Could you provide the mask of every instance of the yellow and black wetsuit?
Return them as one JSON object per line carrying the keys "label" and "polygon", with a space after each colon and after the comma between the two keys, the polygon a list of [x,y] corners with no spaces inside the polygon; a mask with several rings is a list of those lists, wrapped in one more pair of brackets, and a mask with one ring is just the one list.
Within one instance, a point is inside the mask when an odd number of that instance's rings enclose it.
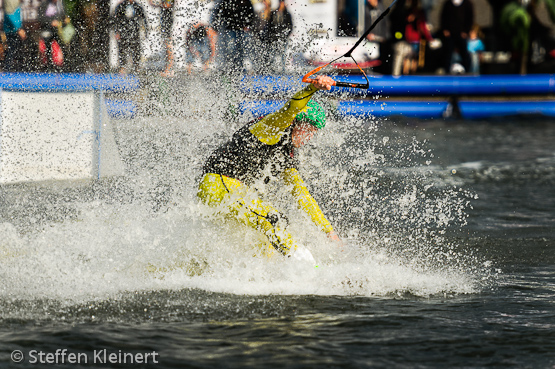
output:
{"label": "yellow and black wetsuit", "polygon": [[327,233],[333,232],[331,225],[308,190],[299,174],[297,161],[294,155],[294,149],[291,139],[292,123],[297,114],[304,110],[311,97],[317,90],[311,85],[296,93],[286,105],[276,112],[247,124],[236,132],[231,139],[213,152],[203,167],[204,175],[200,183],[198,195],[206,204],[217,207],[221,213],[228,215],[260,231],[266,235],[270,244],[270,250],[274,249],[285,255],[297,247],[290,233],[286,231],[287,219],[270,204],[261,200],[249,187],[257,180],[269,181],[270,176],[281,176],[286,184],[291,185],[293,195],[296,199],[300,208],[308,214],[314,223]]}

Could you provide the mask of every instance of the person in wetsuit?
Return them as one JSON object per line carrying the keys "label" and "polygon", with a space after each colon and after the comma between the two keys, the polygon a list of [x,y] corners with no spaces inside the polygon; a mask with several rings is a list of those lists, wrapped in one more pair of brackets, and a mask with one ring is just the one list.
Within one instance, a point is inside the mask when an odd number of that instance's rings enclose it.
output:
{"label": "person in wetsuit", "polygon": [[333,240],[340,241],[329,222],[306,187],[298,171],[298,163],[294,151],[311,139],[316,132],[325,126],[326,114],[319,104],[310,98],[320,89],[330,90],[334,80],[326,76],[315,77],[315,82],[298,92],[279,110],[257,120],[252,121],[238,130],[230,140],[215,150],[209,157],[203,167],[203,176],[199,185],[198,196],[205,204],[215,207],[224,215],[230,216],[262,232],[268,239],[268,254],[273,254],[275,250],[283,255],[289,255],[295,252],[298,246],[287,229],[287,218],[267,202],[261,200],[251,186],[261,180],[267,183],[271,177],[281,177],[286,185],[291,185],[293,197],[297,200],[299,208],[309,215],[312,221]]}

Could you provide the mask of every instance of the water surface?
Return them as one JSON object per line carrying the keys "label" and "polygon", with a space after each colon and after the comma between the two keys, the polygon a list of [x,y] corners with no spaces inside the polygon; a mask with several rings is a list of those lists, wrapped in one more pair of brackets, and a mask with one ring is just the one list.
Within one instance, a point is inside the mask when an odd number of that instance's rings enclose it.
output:
{"label": "water surface", "polygon": [[[54,353],[58,350],[87,354],[88,363],[62,365],[89,368],[97,350],[113,353],[156,353],[157,361],[133,367],[257,368],[372,367],[504,367],[549,368],[555,367],[555,121],[518,119],[496,122],[418,121],[396,118],[362,121],[335,117],[314,141],[301,151],[302,173],[310,188],[346,244],[343,251],[318,232],[292,205],[284,188],[271,183],[264,194],[292,218],[291,232],[316,256],[319,268],[253,257],[256,235],[250,230],[214,220],[196,200],[195,189],[203,159],[249,117],[228,122],[225,101],[220,106],[198,107],[205,114],[145,115],[130,121],[116,120],[116,138],[127,169],[125,177],[84,184],[13,185],[0,188],[0,366],[13,367],[12,352],[19,349],[25,357],[18,367],[37,367],[31,360],[35,352]],[[97,367],[124,367],[132,364],[97,363]]]}

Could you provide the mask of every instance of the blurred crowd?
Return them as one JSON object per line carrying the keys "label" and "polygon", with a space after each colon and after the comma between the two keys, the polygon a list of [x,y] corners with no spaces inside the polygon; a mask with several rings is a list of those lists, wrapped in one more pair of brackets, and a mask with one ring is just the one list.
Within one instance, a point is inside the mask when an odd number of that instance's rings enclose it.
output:
{"label": "blurred crowd", "polygon": [[0,57],[3,71],[84,71],[81,66],[101,71],[105,69],[109,47],[108,36],[109,24],[103,20],[110,19],[110,7],[109,0],[98,0],[94,2],[51,0],[2,0],[2,41],[0,49]]}
{"label": "blurred crowd", "polygon": [[[381,73],[394,75],[420,73],[459,74],[479,74],[484,68],[486,73],[506,73],[551,72],[555,71],[555,41],[553,23],[555,19],[555,0],[494,0],[480,1],[480,7],[476,7],[473,0],[398,0],[390,15],[368,36],[369,40],[378,43],[380,51],[380,63],[377,68]],[[356,0],[339,0],[343,5],[340,21],[340,27],[346,35],[355,35],[356,13],[352,11],[352,5]],[[369,26],[386,7],[381,0],[365,0],[365,27]],[[491,19],[487,27],[481,28],[476,21],[476,12],[491,11]],[[435,22],[430,18],[434,10],[436,13]]]}
{"label": "blurred crowd", "polygon": [[[283,0],[277,1],[277,6],[272,7],[271,0],[258,1],[257,12],[250,0],[205,0],[204,4],[212,12],[208,20],[193,20],[182,29],[174,28],[175,12],[174,0],[152,0],[147,4],[132,0],[122,0],[114,7],[109,0],[2,0],[2,41],[0,45],[1,70],[6,71],[91,72],[105,72],[136,73],[147,64],[144,59],[145,39],[149,38],[151,32],[160,32],[153,39],[161,41],[164,50],[162,74],[169,77],[175,72],[175,54],[180,51],[184,58],[185,70],[192,72],[195,66],[201,65],[204,71],[217,63],[224,68],[235,69],[244,62],[249,63],[250,69],[283,71],[288,37],[293,28],[292,18]],[[110,38],[116,41],[117,67],[110,60]],[[149,22],[146,6],[154,10],[159,18],[154,28]]]}
{"label": "blurred crowd", "polygon": [[[5,71],[103,72],[137,73],[144,67],[144,41],[151,32],[158,32],[163,50],[162,75],[170,76],[176,71],[175,54],[184,55],[180,63],[188,73],[206,70],[216,66],[223,70],[258,73],[284,73],[292,58],[288,46],[293,28],[293,18],[285,0],[204,0],[210,10],[209,18],[188,21],[182,30],[175,27],[175,0],[150,0],[149,4],[133,0],[122,0],[116,5],[107,0],[2,0],[2,21],[0,51],[1,69]],[[555,61],[555,39],[552,32],[555,19],[555,0],[486,0],[492,15],[491,26],[482,29],[475,20],[477,10],[473,0],[399,0],[391,12],[367,37],[380,51],[373,70],[385,74],[444,73],[525,73],[537,71],[540,64],[552,66]],[[393,0],[364,0],[364,15],[359,17],[359,0],[326,0],[338,3],[338,35],[355,37],[372,24]],[[151,27],[145,6],[156,9],[159,27]],[[117,50],[116,66],[110,60],[110,38],[114,40]],[[431,15],[435,10],[439,15],[432,22]]]}

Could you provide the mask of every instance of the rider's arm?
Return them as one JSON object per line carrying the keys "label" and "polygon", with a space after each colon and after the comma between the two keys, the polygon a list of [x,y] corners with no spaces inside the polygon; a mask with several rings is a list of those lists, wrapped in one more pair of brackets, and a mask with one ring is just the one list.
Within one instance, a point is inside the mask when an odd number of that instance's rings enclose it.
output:
{"label": "rider's arm", "polygon": [[314,93],[319,89],[312,84],[309,84],[308,86],[298,92],[279,110],[266,116],[249,128],[250,132],[258,138],[262,142],[268,145],[273,145],[279,142],[283,133],[292,123],[296,115],[303,110]]}
{"label": "rider's arm", "polygon": [[304,183],[298,171],[293,168],[285,170],[283,175],[285,183],[292,186],[292,193],[298,203],[299,208],[309,215],[312,221],[326,233],[329,235],[334,235],[333,229],[330,223],[326,218],[315,200],[311,195]]}

